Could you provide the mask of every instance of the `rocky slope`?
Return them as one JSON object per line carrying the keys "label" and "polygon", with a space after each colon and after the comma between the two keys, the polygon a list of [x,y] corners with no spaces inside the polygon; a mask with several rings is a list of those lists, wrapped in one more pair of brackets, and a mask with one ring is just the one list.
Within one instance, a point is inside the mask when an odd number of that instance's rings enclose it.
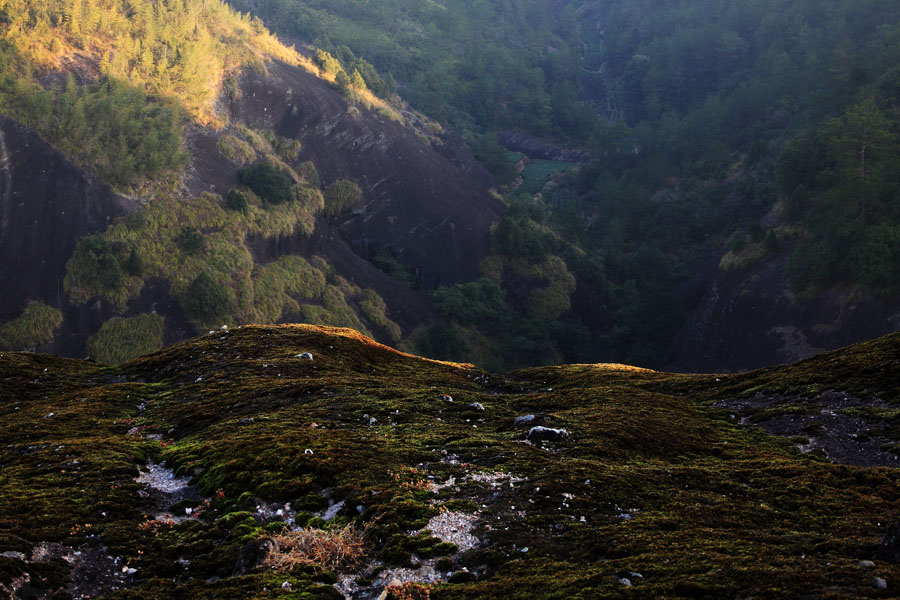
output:
{"label": "rocky slope", "polygon": [[[353,212],[332,219],[319,215],[309,227],[298,227],[288,234],[251,235],[244,241],[255,265],[267,265],[286,255],[323,258],[336,275],[363,290],[372,290],[386,302],[386,313],[406,334],[435,317],[426,299],[374,267],[369,260],[378,251],[388,252],[414,274],[425,288],[472,279],[478,276],[478,262],[490,252],[489,228],[502,216],[504,206],[487,191],[493,180],[472,156],[459,137],[446,133],[425,138],[416,128],[349,101],[329,83],[301,68],[274,61],[265,69],[248,69],[237,81],[231,95],[222,99],[230,125],[222,130],[189,126],[186,143],[191,156],[183,176],[182,202],[207,192],[223,195],[239,184],[238,173],[248,163],[222,151],[221,140],[243,128],[301,142],[301,152],[290,160],[290,167],[310,160],[318,168],[323,188],[339,178],[359,183],[364,196]],[[84,302],[71,301],[63,284],[67,263],[79,238],[106,231],[117,217],[136,211],[142,203],[153,207],[157,199],[131,200],[112,192],[20,125],[4,118],[0,123],[0,252],[5,258],[0,270],[0,283],[7,292],[0,300],[0,323],[17,317],[29,301],[38,300],[62,311],[64,319],[53,340],[39,349],[71,356],[85,356],[85,342],[112,317],[156,313],[165,319],[164,342],[169,343],[197,333],[170,276],[147,275],[139,293],[132,293],[124,307],[100,297]],[[203,234],[219,232],[221,224],[196,223]],[[157,258],[170,264],[184,260],[174,255]],[[384,334],[377,323],[366,322],[375,334]],[[221,275],[237,279],[245,275],[233,271]],[[140,239],[132,243],[145,248],[150,241]],[[409,113],[406,123],[420,118]]]}
{"label": "rocky slope", "polygon": [[732,372],[797,361],[825,351],[880,336],[900,329],[900,308],[896,299],[878,299],[856,287],[836,286],[799,297],[792,293],[786,273],[788,260],[793,244],[787,244],[780,251],[746,267],[728,272],[717,272],[712,276],[704,294],[674,341],[669,352],[673,360],[670,369],[691,372],[727,371]]}
{"label": "rocky slope", "polygon": [[117,217],[134,208],[134,203],[116,194],[68,161],[57,151],[27,129],[0,115],[0,257],[0,289],[5,290],[0,300],[0,322],[14,318],[29,299],[42,299],[54,307],[61,303],[62,285],[66,264],[79,237],[103,230]]}
{"label": "rocky slope", "polygon": [[[900,383],[900,334],[826,354],[799,364],[732,376],[673,375],[616,365],[579,365],[532,369],[498,377],[467,365],[435,362],[396,352],[350,330],[282,325],[218,331],[117,367],[24,353],[0,353],[0,587],[13,598],[206,598],[376,598],[420,598],[719,597],[891,597],[900,583],[898,534],[900,473],[892,467],[837,464],[892,464],[900,434],[896,405]],[[853,421],[857,454],[836,452],[832,443]],[[782,436],[771,438],[756,423]]]}

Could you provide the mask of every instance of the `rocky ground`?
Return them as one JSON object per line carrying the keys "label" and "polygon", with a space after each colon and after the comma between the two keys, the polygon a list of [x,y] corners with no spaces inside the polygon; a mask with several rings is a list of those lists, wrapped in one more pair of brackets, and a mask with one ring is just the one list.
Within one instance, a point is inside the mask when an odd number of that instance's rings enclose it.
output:
{"label": "rocky ground", "polygon": [[116,368],[34,354],[0,353],[0,591],[12,598],[458,598],[683,597],[895,597],[900,581],[900,493],[900,472],[891,466],[899,438],[900,336],[892,336],[786,367],[729,376],[674,375],[617,365],[578,365],[532,369],[503,376],[399,353],[348,330],[302,326],[240,328],[197,338]]}

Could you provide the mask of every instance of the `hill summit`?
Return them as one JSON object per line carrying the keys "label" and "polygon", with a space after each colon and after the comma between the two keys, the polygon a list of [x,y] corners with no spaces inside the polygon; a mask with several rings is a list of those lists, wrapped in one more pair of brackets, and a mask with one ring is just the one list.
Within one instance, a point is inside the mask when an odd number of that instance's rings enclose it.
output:
{"label": "hill summit", "polygon": [[900,432],[896,407],[900,334],[786,366],[737,375],[675,375],[619,365],[568,365],[494,375],[469,365],[426,360],[390,349],[348,329],[286,324],[223,329],[116,367],[28,353],[0,353],[0,587],[15,598],[531,598],[618,597],[630,592],[649,597],[798,597],[895,595],[900,576],[898,536],[900,477],[893,465]]}

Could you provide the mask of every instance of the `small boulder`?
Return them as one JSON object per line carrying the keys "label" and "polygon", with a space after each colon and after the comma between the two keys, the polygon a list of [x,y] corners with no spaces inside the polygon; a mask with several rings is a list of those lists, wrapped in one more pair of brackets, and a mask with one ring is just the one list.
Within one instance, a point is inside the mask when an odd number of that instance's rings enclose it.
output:
{"label": "small boulder", "polygon": [[876,576],[873,580],[872,585],[877,589],[887,589],[888,585],[885,579]]}
{"label": "small boulder", "polygon": [[557,429],[540,426],[536,426],[531,428],[527,435],[527,439],[532,442],[549,441],[559,441],[569,437],[569,432],[564,429]]}
{"label": "small boulder", "polygon": [[473,402],[473,403],[469,405],[469,407],[475,410],[480,411],[485,411],[485,408],[481,403],[477,402]]}
{"label": "small boulder", "polygon": [[874,562],[870,560],[863,560],[859,562],[859,567],[864,569],[873,568],[876,566]]}
{"label": "small boulder", "polygon": [[535,421],[536,417],[534,414],[529,414],[527,415],[519,416],[514,419],[513,423],[513,427],[530,424]]}
{"label": "small boulder", "polygon": [[309,352],[305,352],[295,355],[295,359],[296,358],[304,360],[313,360],[313,355]]}

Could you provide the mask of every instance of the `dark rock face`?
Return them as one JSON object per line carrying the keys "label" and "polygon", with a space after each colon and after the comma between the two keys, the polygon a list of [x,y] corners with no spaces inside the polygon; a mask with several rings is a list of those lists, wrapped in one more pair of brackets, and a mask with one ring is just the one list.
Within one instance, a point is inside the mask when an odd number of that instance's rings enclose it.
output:
{"label": "dark rock face", "polygon": [[[367,109],[353,107],[330,85],[299,68],[275,62],[267,75],[249,71],[242,80],[242,96],[229,107],[233,119],[257,128],[272,128],[279,136],[299,139],[303,145],[299,160],[314,160],[325,186],[338,179],[355,180],[365,192],[362,205],[342,222],[319,219],[314,236],[295,235],[281,238],[247,240],[257,263],[267,263],[285,254],[322,255],[338,273],[362,287],[375,289],[386,301],[392,317],[406,332],[435,317],[426,299],[375,268],[367,259],[383,248],[411,267],[425,287],[477,278],[479,261],[490,253],[490,226],[502,217],[503,205],[487,192],[494,179],[474,159],[459,136],[448,131],[429,143],[409,128]],[[68,303],[62,287],[66,264],[81,236],[104,231],[114,219],[136,208],[136,203],[118,195],[73,164],[32,132],[8,119],[0,118],[0,285],[0,323],[17,316],[29,300],[37,299],[64,311],[65,320],[54,341],[40,350],[73,356],[84,356],[86,340],[114,313],[113,308],[99,299],[76,307]],[[208,191],[223,194],[238,183],[238,168],[215,148],[220,132],[189,126],[186,139],[192,157],[184,178],[187,195]],[[166,318],[165,343],[172,343],[196,333],[179,304],[169,296],[167,281],[148,281],[139,297],[130,302],[126,315],[154,311]]]}
{"label": "dark rock face", "polygon": [[352,107],[334,88],[301,69],[277,63],[269,65],[269,75],[247,72],[242,81],[243,94],[229,106],[233,118],[274,129],[278,135],[302,141],[301,160],[313,160],[325,185],[339,179],[353,179],[363,190],[363,200],[351,217],[337,224],[343,238],[365,259],[381,249],[389,249],[402,262],[416,268],[425,286],[469,280],[479,277],[479,261],[490,253],[490,226],[502,216],[504,206],[487,192],[485,172],[450,134],[441,153],[408,128],[380,114],[361,107]]}
{"label": "dark rock face", "polygon": [[900,329],[900,313],[897,302],[861,296],[853,290],[838,287],[826,289],[807,299],[799,299],[793,296],[785,273],[791,248],[786,248],[778,254],[766,260],[730,273],[719,273],[713,280],[696,308],[670,347],[671,369],[686,372],[732,372],[791,362],[812,356],[821,352],[880,336]]}
{"label": "dark rock face", "polygon": [[80,237],[104,230],[114,218],[128,211],[129,201],[119,196],[67,160],[27,128],[0,116],[0,258],[0,290],[0,321],[16,318],[28,300],[39,299],[52,306],[63,306],[62,282],[65,272],[65,265]]}

